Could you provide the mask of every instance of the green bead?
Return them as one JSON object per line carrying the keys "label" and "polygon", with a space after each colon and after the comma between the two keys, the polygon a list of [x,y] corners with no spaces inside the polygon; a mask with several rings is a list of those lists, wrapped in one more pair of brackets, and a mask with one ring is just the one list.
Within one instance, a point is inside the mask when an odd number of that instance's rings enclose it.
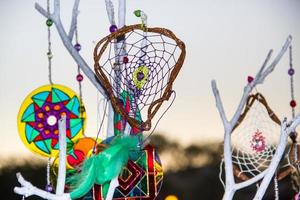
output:
{"label": "green bead", "polygon": [[47,19],[46,24],[48,27],[52,26],[53,22],[51,19]]}
{"label": "green bead", "polygon": [[141,10],[135,10],[134,13],[136,17],[141,17]]}
{"label": "green bead", "polygon": [[53,58],[53,54],[51,52],[47,52],[47,55],[49,59]]}

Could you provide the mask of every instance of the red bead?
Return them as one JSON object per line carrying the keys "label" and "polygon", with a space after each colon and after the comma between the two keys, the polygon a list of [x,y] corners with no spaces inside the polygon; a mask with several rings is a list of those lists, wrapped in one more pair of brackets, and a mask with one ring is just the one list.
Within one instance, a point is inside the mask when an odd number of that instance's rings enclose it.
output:
{"label": "red bead", "polygon": [[248,76],[247,79],[248,83],[250,83],[255,79],[251,76]]}
{"label": "red bead", "polygon": [[83,76],[80,74],[79,73],[76,77],[77,81],[80,82],[83,80]]}
{"label": "red bead", "polygon": [[295,105],[297,105],[295,100],[291,100],[290,102],[290,106],[293,108],[297,106]]}
{"label": "red bead", "polygon": [[128,57],[124,56],[126,57],[123,57],[123,63],[127,64],[129,61]]}

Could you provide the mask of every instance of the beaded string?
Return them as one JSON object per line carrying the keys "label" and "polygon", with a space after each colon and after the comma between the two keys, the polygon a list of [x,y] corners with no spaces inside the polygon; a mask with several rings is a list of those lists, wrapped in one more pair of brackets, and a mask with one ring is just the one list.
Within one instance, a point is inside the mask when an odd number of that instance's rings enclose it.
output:
{"label": "beaded string", "polygon": [[[79,99],[81,103],[80,108],[80,118],[82,118],[83,119],[81,123],[82,123],[82,127],[83,133],[84,135],[84,123],[83,114],[85,110],[83,109],[85,109],[82,103],[83,102],[83,98],[82,87],[83,76],[80,68],[78,64],[77,66],[77,73],[76,80],[78,81],[79,95]],[[77,20],[76,18],[75,25],[75,43],[74,48],[79,52],[81,50],[81,46],[79,42],[78,35],[78,31]]]}
{"label": "beaded string", "polygon": [[[53,85],[52,78],[52,60],[53,56],[52,52],[51,33],[51,29],[50,29],[53,23],[53,22],[49,17],[46,21],[48,35],[47,40],[48,38],[48,50],[47,54],[48,60],[48,76],[49,82],[52,86]],[[47,12],[50,17],[50,0],[47,0]]]}
{"label": "beaded string", "polygon": [[[53,24],[53,21],[49,18],[46,20],[47,30],[48,48],[47,56],[48,58],[48,76],[49,82],[52,86],[53,85],[52,76],[52,60],[53,56],[52,52],[51,33],[51,29],[50,29]],[[52,192],[53,190],[52,185],[51,187],[50,176],[50,169],[51,159],[49,156],[47,163],[46,179],[46,183],[45,190],[49,192]],[[50,16],[50,0],[47,0],[47,10],[48,16]]]}
{"label": "beaded string", "polygon": [[274,188],[275,196],[275,200],[279,200],[279,189],[278,185],[277,172],[276,173],[274,177]]}
{"label": "beaded string", "polygon": [[[295,116],[295,108],[297,104],[295,99],[294,88],[294,77],[295,71],[293,67],[292,47],[292,45],[291,44],[289,47],[289,67],[288,74],[290,77],[290,83],[291,99],[290,103],[292,115],[292,118],[296,117]],[[291,133],[291,138],[294,144],[295,143],[298,141],[296,141],[297,137],[297,133],[295,131],[292,135]]]}
{"label": "beaded string", "polygon": [[[295,108],[297,104],[296,99],[295,101],[294,86],[294,77],[295,71],[293,67],[292,47],[292,45],[291,44],[289,47],[289,67],[288,74],[290,77],[290,83],[291,99],[290,104],[291,108],[292,118],[296,117],[295,116]],[[298,133],[294,132],[290,135],[290,139],[291,138],[293,143],[296,144],[294,149],[294,153],[295,157],[294,160],[296,161],[299,159],[298,156],[297,140],[297,134]],[[300,199],[299,197],[300,191],[295,191],[299,193],[295,196],[295,200],[299,200]],[[298,164],[298,171],[300,171],[300,167]],[[294,184],[294,188],[298,188],[295,186]]]}

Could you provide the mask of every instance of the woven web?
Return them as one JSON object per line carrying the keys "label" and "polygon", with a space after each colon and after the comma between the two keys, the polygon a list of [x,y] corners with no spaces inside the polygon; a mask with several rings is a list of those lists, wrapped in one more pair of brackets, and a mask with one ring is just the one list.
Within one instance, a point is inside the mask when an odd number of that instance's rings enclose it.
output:
{"label": "woven web", "polygon": [[258,101],[255,101],[244,119],[238,127],[233,131],[232,136],[232,162],[239,168],[240,172],[250,178],[264,171],[269,165],[272,159],[279,141],[280,133],[280,126],[276,123],[270,118],[266,108],[263,104]]}
{"label": "woven web", "polygon": [[[145,106],[149,106],[154,101],[162,97],[164,90],[168,84],[171,72],[175,65],[180,55],[181,51],[175,41],[161,34],[149,32],[146,33],[136,29],[126,34],[118,45],[117,43],[117,38],[109,43],[106,50],[101,57],[99,63],[104,73],[110,80],[115,95],[118,96],[124,91],[129,91],[132,95],[136,105],[141,111]],[[138,87],[134,80],[135,72],[144,65],[147,70],[147,81],[146,81]],[[120,50],[115,53],[116,47],[117,44]],[[128,63],[124,62],[124,57],[128,58]]]}

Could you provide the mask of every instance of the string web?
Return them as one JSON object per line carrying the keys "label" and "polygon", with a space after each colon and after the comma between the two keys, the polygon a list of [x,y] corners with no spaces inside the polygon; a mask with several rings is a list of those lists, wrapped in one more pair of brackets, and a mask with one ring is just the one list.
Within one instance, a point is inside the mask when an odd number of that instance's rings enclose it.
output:
{"label": "string web", "polygon": [[256,100],[253,104],[245,117],[239,126],[233,131],[232,136],[232,161],[239,170],[240,172],[239,174],[243,173],[245,175],[250,178],[259,174],[265,170],[269,165],[275,153],[277,146],[279,142],[280,132],[280,126],[271,119],[266,108],[263,104]]}
{"label": "string web", "polygon": [[[110,80],[115,96],[120,96],[123,91],[128,91],[133,97],[135,105],[141,110],[145,107],[150,105],[154,101],[162,97],[165,88],[168,85],[172,69],[175,67],[181,51],[176,42],[170,38],[167,37],[162,34],[149,32],[145,33],[144,31],[136,29],[126,34],[120,43],[117,38],[113,40],[108,44],[107,49],[100,58],[99,63],[104,73]],[[137,83],[136,79],[137,70],[142,72],[141,67],[145,67],[147,72],[141,76],[146,76],[143,83]],[[115,53],[115,46],[120,45],[120,50]],[[124,57],[128,59],[128,63],[124,62]]]}

